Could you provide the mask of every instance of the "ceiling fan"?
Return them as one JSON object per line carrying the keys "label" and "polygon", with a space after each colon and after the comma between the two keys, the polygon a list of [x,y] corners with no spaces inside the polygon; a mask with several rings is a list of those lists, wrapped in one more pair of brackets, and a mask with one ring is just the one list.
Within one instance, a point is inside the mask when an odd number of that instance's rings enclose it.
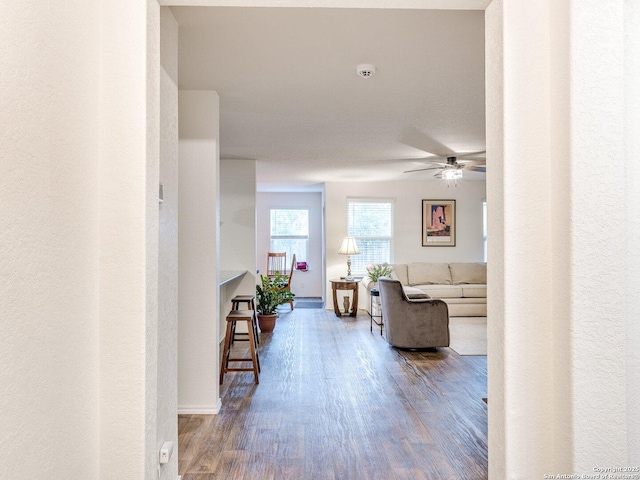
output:
{"label": "ceiling fan", "polygon": [[[453,154],[449,156],[435,156],[424,159],[432,165],[421,168],[404,171],[404,173],[411,173],[420,171],[435,170],[440,170],[435,173],[434,177],[449,180],[456,180],[462,178],[462,171],[464,170],[481,172],[486,173],[486,161],[484,157],[485,151],[476,152],[457,155]],[[467,157],[481,157],[479,158],[465,158]]]}

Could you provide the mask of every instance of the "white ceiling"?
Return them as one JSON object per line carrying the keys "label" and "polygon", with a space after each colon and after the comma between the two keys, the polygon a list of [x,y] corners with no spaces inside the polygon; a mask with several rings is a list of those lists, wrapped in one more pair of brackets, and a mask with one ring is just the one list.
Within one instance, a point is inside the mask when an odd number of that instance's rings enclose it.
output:
{"label": "white ceiling", "polygon": [[[258,181],[263,189],[301,187],[333,181],[430,180],[434,172],[403,174],[404,170],[419,168],[426,162],[417,160],[429,156],[485,150],[484,81],[484,11],[295,8],[199,7],[171,7],[180,27],[179,64],[179,85],[181,89],[213,89],[219,93],[221,110],[220,146],[221,158],[258,159]],[[373,63],[378,71],[372,78],[364,79],[355,74],[360,63]],[[464,171],[464,180],[484,180],[484,174]]]}

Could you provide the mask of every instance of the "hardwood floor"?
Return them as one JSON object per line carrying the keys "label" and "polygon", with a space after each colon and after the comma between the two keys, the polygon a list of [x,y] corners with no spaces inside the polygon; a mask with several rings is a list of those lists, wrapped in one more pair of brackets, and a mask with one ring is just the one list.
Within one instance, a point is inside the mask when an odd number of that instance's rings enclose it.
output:
{"label": "hardwood floor", "polygon": [[[391,348],[375,329],[370,333],[368,315],[363,311],[356,317],[337,318],[331,310],[297,309],[291,312],[283,310],[273,334],[261,334],[261,366],[260,385],[254,385],[252,373],[227,373],[221,388],[222,410],[217,416],[179,415],[179,469],[183,480],[260,479],[385,479],[450,479],[473,480],[487,478],[487,407],[481,398],[486,397],[486,356],[460,356],[448,348],[427,352],[405,352]],[[247,349],[247,342],[236,342],[234,349]]]}

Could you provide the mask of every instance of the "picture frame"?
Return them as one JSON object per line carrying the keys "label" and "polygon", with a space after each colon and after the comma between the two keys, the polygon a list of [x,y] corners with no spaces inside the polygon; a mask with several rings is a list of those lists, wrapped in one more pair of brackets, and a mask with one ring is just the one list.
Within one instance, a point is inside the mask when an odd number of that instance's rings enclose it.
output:
{"label": "picture frame", "polygon": [[456,246],[456,200],[432,200],[422,199],[422,247],[433,247]]}

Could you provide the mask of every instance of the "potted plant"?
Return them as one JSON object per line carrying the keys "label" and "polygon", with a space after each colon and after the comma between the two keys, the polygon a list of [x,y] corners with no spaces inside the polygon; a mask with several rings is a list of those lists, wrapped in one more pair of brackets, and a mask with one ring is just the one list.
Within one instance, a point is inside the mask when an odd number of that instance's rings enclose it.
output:
{"label": "potted plant", "polygon": [[287,287],[287,277],[277,272],[272,278],[261,275],[261,283],[256,285],[256,308],[259,327],[262,332],[271,332],[275,327],[276,319],[278,315],[277,311],[277,307],[282,304],[292,301],[295,296]]}
{"label": "potted plant", "polygon": [[377,283],[380,277],[389,276],[393,273],[393,269],[389,264],[385,262],[386,263],[369,265],[367,268],[368,275],[371,280],[377,288]]}

